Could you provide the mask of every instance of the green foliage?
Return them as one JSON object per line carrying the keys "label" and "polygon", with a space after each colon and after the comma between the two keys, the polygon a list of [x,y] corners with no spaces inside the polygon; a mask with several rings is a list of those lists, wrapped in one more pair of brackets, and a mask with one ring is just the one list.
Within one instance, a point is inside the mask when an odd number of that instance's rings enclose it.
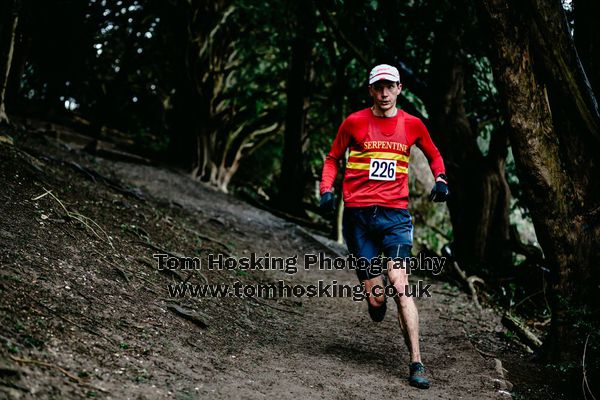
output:
{"label": "green foliage", "polygon": [[[282,125],[286,104],[285,88],[289,71],[290,45],[296,28],[287,13],[288,3],[283,1],[232,0],[219,6],[222,10],[232,5],[233,10],[224,26],[216,29],[224,14],[207,1],[178,2],[123,0],[90,0],[86,2],[45,2],[29,10],[27,32],[31,46],[21,82],[22,92],[28,99],[57,108],[70,107],[99,126],[105,125],[127,132],[142,152],[157,155],[176,150],[176,143],[184,136],[194,137],[199,128],[215,129],[215,134],[224,138],[214,151],[223,151],[228,136],[243,121],[265,118],[267,112],[274,112]],[[427,82],[435,28],[442,22],[449,3],[431,4],[423,0],[386,2],[346,0],[324,2],[317,7],[317,33],[313,47],[306,121],[307,134],[305,160],[309,183],[318,177],[324,157],[342,119],[368,103],[365,78],[371,65],[378,62],[400,63],[415,76],[406,76],[403,96],[424,116],[428,115],[422,88],[412,81]],[[465,100],[470,119],[477,120],[480,146],[485,154],[490,136],[500,124],[490,117],[498,114],[497,96],[484,46],[476,35],[469,35],[464,44],[467,67]],[[237,183],[247,182],[248,186],[267,188],[279,172],[282,140],[272,139],[254,144],[244,152],[245,161]],[[229,56],[231,70],[224,75],[227,83],[215,99],[210,100],[212,86],[206,84],[217,71],[214,60],[194,53],[204,46],[214,47],[206,54]],[[201,118],[207,101],[214,102],[215,113],[221,117],[212,122]],[[184,101],[183,86],[193,90],[194,81],[199,87],[198,96]],[[514,181],[514,167],[509,159],[507,169],[510,182]],[[184,115],[196,114],[195,118],[180,124]],[[476,15],[472,9],[466,8],[465,13]],[[207,33],[216,38],[208,43]]]}
{"label": "green foliage", "polygon": [[[243,122],[267,118],[267,114],[275,113],[279,123],[283,125],[286,105],[285,89],[289,72],[290,46],[296,27],[286,11],[290,4],[281,0],[262,2],[251,0],[233,0],[214,7],[207,1],[178,2],[123,0],[91,0],[79,3],[47,2],[31,10],[29,32],[32,49],[22,80],[22,91],[31,100],[64,108],[66,104],[98,126],[105,125],[127,132],[142,153],[158,155],[185,150],[188,155],[172,154],[177,159],[188,159],[195,135],[202,129],[214,130],[218,138],[212,152],[224,152],[227,145],[240,146],[243,140],[228,137]],[[321,3],[318,7],[316,35],[311,56],[311,72],[307,82],[310,95],[307,103],[305,167],[307,174],[307,196],[312,196],[312,183],[320,174],[323,160],[342,120],[350,113],[367,105],[366,76],[372,64],[386,62],[404,65],[415,77],[406,76],[403,95],[422,115],[428,116],[422,88],[412,82],[416,79],[426,83],[435,28],[441,22],[448,4],[443,3],[433,8],[427,1],[387,2],[384,9],[380,1],[361,2],[348,0]],[[465,42],[466,60],[469,68],[466,75],[467,107],[470,117],[479,122],[480,143],[484,152],[497,123],[489,117],[498,113],[497,92],[493,84],[490,62],[483,53],[481,43],[474,40]],[[243,166],[233,182],[276,192],[275,182],[281,165],[282,143],[279,136],[254,143],[243,152]],[[228,57],[230,70],[222,75],[225,85],[212,97],[219,71],[215,57]],[[211,101],[216,120],[205,119]],[[230,6],[234,8],[223,26],[219,25]],[[231,162],[234,153],[224,154],[226,163]],[[199,92],[190,98],[185,89]],[[204,55],[198,52],[207,46],[211,47]],[[509,162],[509,179],[514,176]],[[183,140],[184,148],[176,145]]]}

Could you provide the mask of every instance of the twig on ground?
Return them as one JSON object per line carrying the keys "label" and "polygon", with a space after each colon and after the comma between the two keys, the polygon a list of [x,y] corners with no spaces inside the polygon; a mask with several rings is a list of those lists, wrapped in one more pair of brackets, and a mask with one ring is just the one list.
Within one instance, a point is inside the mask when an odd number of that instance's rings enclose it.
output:
{"label": "twig on ground", "polygon": [[[138,278],[147,283],[155,289],[147,288],[145,288],[153,293],[158,294],[157,289],[159,292],[163,289],[159,289],[158,285],[157,285],[152,281],[144,277],[140,274],[134,274],[134,273],[130,271],[132,275]],[[151,268],[154,268],[151,263],[144,259],[140,257],[136,257],[135,260],[136,261],[147,266]]]}
{"label": "twig on ground", "polygon": [[[57,317],[70,324],[71,324],[96,336],[101,337],[114,342],[114,340],[95,331],[91,329],[81,325],[58,313],[50,307],[40,301],[36,299],[30,294],[26,291],[23,291],[23,294],[27,297],[34,303],[50,312],[52,315]],[[15,290],[17,289],[11,286],[11,289]],[[85,317],[84,315],[80,314],[81,315]]]}
{"label": "twig on ground", "polygon": [[220,245],[224,247],[229,253],[233,252],[233,249],[227,244],[221,241],[216,239],[209,236],[204,235],[199,233],[196,233],[197,237],[198,237],[203,240],[209,241]]}
{"label": "twig on ground", "polygon": [[14,361],[25,364],[33,364],[55,369],[62,373],[69,378],[81,385],[100,391],[104,393],[109,393],[107,390],[94,386],[84,381],[80,378],[72,374],[63,368],[57,365],[37,360],[25,359],[9,355],[9,358]]}
{"label": "twig on ground", "polygon": [[[127,272],[132,275],[134,275],[133,272],[129,271],[128,269],[121,266],[114,262],[106,255],[94,250],[91,252],[97,255],[102,259],[118,273],[122,276],[123,276],[127,283],[130,283],[130,280],[128,276],[127,277]],[[131,296],[126,296],[131,299]]]}
{"label": "twig on ground", "polygon": [[125,280],[129,285],[130,281],[130,280],[126,272],[119,267],[117,266],[113,266],[113,267]]}
{"label": "twig on ground", "polygon": [[542,341],[534,334],[523,324],[510,314],[505,313],[501,319],[501,323],[510,330],[516,333],[524,344],[535,350],[542,346]]}
{"label": "twig on ground", "polygon": [[173,257],[179,258],[183,257],[183,255],[173,252],[168,251],[159,247],[151,242],[143,241],[139,240],[141,241],[132,241],[131,243],[135,244],[139,244],[161,253],[163,253]]}
{"label": "twig on ground", "polygon": [[151,268],[155,268],[154,267],[151,262],[150,262],[146,259],[142,257],[136,257],[133,259],[139,263]]}
{"label": "twig on ground", "polygon": [[457,261],[452,262],[452,263],[455,270],[458,274],[461,279],[466,283],[470,293],[472,301],[474,302],[478,309],[482,310],[482,307],[478,300],[477,295],[477,291],[475,287],[475,283],[485,284],[484,280],[474,275],[469,276],[459,267]]}
{"label": "twig on ground", "polygon": [[144,287],[144,289],[157,296],[161,294],[160,293],[150,287]]}
{"label": "twig on ground", "polygon": [[[99,304],[98,299],[96,298],[93,299],[86,295],[80,290],[78,288],[74,287],[73,290],[79,295],[91,304]],[[103,304],[102,302],[101,304]]]}
{"label": "twig on ground", "polygon": [[[481,355],[486,357],[495,358],[496,356],[495,354],[484,351],[480,349],[475,345],[471,339],[469,334],[466,329],[464,325],[463,324],[462,328],[465,335],[468,341],[477,352]],[[450,318],[441,318],[444,319],[452,319]],[[463,321],[461,322],[465,323],[467,322]]]}
{"label": "twig on ground", "polygon": [[537,322],[533,322],[533,327],[536,328],[542,328],[548,326],[551,322],[551,318],[548,318],[540,322],[536,321]]}
{"label": "twig on ground", "polygon": [[471,343],[475,350],[482,355],[486,357],[495,358],[496,356],[495,354],[488,352],[484,351],[480,349],[472,343]]}
{"label": "twig on ground", "polygon": [[51,190],[43,188],[46,192],[32,199],[32,201],[36,201],[41,199],[47,195],[50,195],[61,207],[69,218],[76,220],[83,224],[86,228],[90,229],[95,236],[104,241],[104,240],[96,231],[91,225],[93,225],[105,236],[107,242],[113,250],[115,250],[114,246],[110,237],[104,230],[100,225],[90,218],[83,215],[77,212],[70,211],[57,196],[53,194]]}
{"label": "twig on ground", "polygon": [[184,230],[193,234],[199,238],[203,240],[204,240],[218,244],[224,247],[229,253],[233,252],[233,249],[227,244],[219,240],[209,236],[202,234],[195,230],[188,227],[182,225],[181,228]]}
{"label": "twig on ground", "polygon": [[448,317],[443,315],[439,315],[439,317],[440,319],[456,321],[463,323],[463,324],[467,322],[463,320],[465,319],[461,319],[452,317]]}
{"label": "twig on ground", "polygon": [[103,337],[105,337],[104,336],[97,332],[91,329],[79,324],[60,314],[54,310],[50,307],[43,303],[38,301],[33,298],[27,293],[25,293],[30,299],[40,306],[44,308],[50,312],[53,315],[61,319],[66,322],[71,324],[77,327],[82,330],[84,330],[96,336]]}
{"label": "twig on ground", "polygon": [[46,155],[44,158],[60,164],[67,165],[83,175],[95,183],[99,182],[120,193],[126,195],[133,197],[141,201],[147,201],[139,188],[126,186],[117,180],[108,177],[101,174],[97,171],[87,167],[85,167],[75,162],[62,159]]}
{"label": "twig on ground", "polygon": [[139,239],[142,241],[147,242],[151,242],[150,236],[148,232],[144,229],[138,225],[121,224],[121,228],[124,230],[134,235]]}
{"label": "twig on ground", "polygon": [[182,283],[185,284],[190,280],[190,278],[194,276],[194,275],[198,275],[201,280],[202,280],[203,284],[207,285],[209,283],[208,280],[204,274],[203,274],[198,270],[193,270],[189,272],[186,278]]}
{"label": "twig on ground", "polygon": [[192,322],[201,328],[204,329],[208,327],[207,320],[211,318],[207,315],[196,310],[187,309],[176,304],[168,304],[167,309],[171,310],[176,314]]}
{"label": "twig on ground", "polygon": [[[166,254],[173,257],[180,258],[186,257],[184,255],[177,253],[168,251],[161,248],[150,242],[140,241],[134,241],[131,243],[139,244],[152,249],[160,253]],[[181,273],[176,270],[168,269],[162,269],[161,272],[172,275],[179,279],[183,283],[187,283],[192,276],[193,276],[193,272],[188,274],[186,279]],[[145,260],[138,257],[136,260],[150,267],[154,268],[152,264]],[[205,283],[209,283],[207,279],[201,272],[197,271],[198,273]]]}

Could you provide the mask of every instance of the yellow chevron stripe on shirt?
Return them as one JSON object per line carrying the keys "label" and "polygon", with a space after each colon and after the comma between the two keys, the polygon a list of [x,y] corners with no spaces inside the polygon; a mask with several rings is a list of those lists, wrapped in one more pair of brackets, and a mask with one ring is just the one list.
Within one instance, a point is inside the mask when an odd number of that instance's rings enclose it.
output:
{"label": "yellow chevron stripe on shirt", "polygon": [[401,154],[388,152],[381,152],[367,151],[363,152],[355,151],[351,151],[349,155],[350,157],[369,158],[374,158],[389,159],[398,160],[409,163],[409,157]]}
{"label": "yellow chevron stripe on shirt", "polygon": [[[370,166],[369,164],[363,163],[348,162],[345,168],[352,169],[365,170],[369,170]],[[399,173],[407,174],[408,172],[408,168],[406,167],[396,165],[396,172]]]}

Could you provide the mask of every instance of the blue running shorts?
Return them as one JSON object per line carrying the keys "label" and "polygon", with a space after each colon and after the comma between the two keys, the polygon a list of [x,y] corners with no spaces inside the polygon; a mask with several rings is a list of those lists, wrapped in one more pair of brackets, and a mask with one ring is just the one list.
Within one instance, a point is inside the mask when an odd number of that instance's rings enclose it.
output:
{"label": "blue running shorts", "polygon": [[381,206],[369,206],[367,207],[353,207],[344,209],[343,218],[343,234],[349,253],[361,261],[356,267],[356,272],[359,280],[362,281],[379,276],[384,271],[379,257],[382,253],[386,257],[392,259],[410,257],[413,239],[413,230],[412,217],[407,209],[385,207]]}

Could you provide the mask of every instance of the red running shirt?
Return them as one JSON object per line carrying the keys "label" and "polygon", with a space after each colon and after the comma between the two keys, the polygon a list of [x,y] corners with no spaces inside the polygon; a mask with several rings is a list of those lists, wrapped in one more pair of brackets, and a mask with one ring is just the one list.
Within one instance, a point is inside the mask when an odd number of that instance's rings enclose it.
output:
{"label": "red running shirt", "polygon": [[343,196],[346,207],[363,207],[377,205],[395,208],[407,208],[409,196],[408,183],[408,171],[410,148],[414,143],[422,150],[427,158],[434,178],[445,171],[443,160],[438,150],[432,141],[426,127],[420,119],[399,109],[395,117],[375,117],[369,107],[349,115],[342,123],[330,150],[325,160],[320,187],[321,194],[331,190],[339,168],[339,161],[349,146],[350,150],[343,183]]}

